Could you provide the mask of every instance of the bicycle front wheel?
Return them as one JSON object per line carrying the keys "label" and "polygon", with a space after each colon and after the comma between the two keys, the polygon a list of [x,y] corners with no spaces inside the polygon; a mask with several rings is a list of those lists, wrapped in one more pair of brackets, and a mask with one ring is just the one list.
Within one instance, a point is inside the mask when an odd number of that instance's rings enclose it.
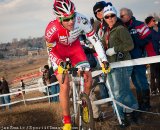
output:
{"label": "bicycle front wheel", "polygon": [[84,93],[82,93],[81,95],[80,93],[80,98],[82,102],[83,103],[79,104],[78,110],[79,112],[79,126],[80,130],[94,130],[94,126],[93,113],[90,100],[88,95]]}

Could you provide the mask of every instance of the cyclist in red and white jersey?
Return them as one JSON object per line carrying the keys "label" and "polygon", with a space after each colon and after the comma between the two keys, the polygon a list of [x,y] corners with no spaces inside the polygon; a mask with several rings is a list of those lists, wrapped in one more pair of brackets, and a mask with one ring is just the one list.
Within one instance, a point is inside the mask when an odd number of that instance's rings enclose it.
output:
{"label": "cyclist in red and white jersey", "polygon": [[[105,67],[108,67],[106,56],[101,43],[98,37],[93,30],[93,29],[88,19],[84,16],[76,12],[75,11],[75,7],[73,3],[69,0],[55,0],[53,6],[54,13],[56,16],[56,20],[50,22],[47,27],[45,32],[45,36],[46,40],[49,44],[52,44],[52,48],[50,52],[49,51],[49,56],[51,61],[53,65],[57,64],[60,67],[64,68],[64,61],[68,58],[70,59],[72,66],[77,67],[90,67],[90,66],[87,60],[86,56],[80,43],[79,36],[83,30],[90,41],[94,46],[97,53]],[[61,74],[57,72],[56,76],[59,82],[60,86],[60,102],[62,109],[64,125],[63,130],[71,130],[71,121],[69,109],[69,81],[68,74],[66,74],[65,79],[63,85],[62,82],[62,74]],[[86,94],[89,94],[92,81],[91,72],[89,71],[90,72],[85,72],[85,90]]]}

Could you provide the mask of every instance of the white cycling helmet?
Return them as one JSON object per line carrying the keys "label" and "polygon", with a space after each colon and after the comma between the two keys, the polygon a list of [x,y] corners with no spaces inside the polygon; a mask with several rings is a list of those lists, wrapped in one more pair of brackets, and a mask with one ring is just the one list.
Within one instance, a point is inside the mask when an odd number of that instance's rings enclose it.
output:
{"label": "white cycling helmet", "polygon": [[75,13],[75,7],[73,3],[74,2],[72,2],[69,0],[55,0],[54,5],[53,3],[53,8],[54,12],[57,17],[64,17],[69,16]]}

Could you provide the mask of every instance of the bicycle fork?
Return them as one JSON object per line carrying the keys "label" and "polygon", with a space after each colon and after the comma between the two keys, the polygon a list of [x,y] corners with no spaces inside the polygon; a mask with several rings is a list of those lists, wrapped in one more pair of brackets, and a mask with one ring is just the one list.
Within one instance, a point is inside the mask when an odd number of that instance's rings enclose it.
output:
{"label": "bicycle fork", "polygon": [[[78,109],[77,111],[78,106],[77,108],[77,104],[78,98],[77,100],[78,96],[77,98],[78,95],[76,86],[74,81],[72,82],[73,94],[73,104],[74,108],[73,106],[74,110],[74,113],[76,118],[77,113]],[[74,80],[75,80],[75,79],[74,78]]]}

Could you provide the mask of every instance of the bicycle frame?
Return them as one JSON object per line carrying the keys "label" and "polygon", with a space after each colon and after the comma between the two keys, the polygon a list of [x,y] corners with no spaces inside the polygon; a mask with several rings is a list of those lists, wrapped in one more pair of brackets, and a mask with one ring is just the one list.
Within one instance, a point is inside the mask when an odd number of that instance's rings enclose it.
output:
{"label": "bicycle frame", "polygon": [[[80,96],[79,95],[80,93],[84,93],[84,79],[83,75],[85,71],[89,71],[89,68],[86,68],[88,69],[81,67],[83,68],[78,69],[80,70],[80,77],[76,77],[76,75],[72,74],[71,75],[72,79],[72,83],[73,95],[72,93],[73,97],[73,104],[74,112],[73,116],[75,116],[76,117],[78,110],[77,104],[82,104],[82,101],[80,101]],[[76,84],[74,83],[79,80],[80,82],[80,88],[77,88]],[[80,89],[79,91],[78,93],[78,89]]]}
{"label": "bicycle frame", "polygon": [[[72,86],[71,84],[73,92],[72,94],[73,98],[73,111],[74,111],[73,115],[72,116],[71,114],[72,118],[76,119],[76,118],[78,114],[78,104],[82,104],[82,100],[80,98],[80,94],[85,93],[84,90],[84,77],[83,75],[85,71],[89,71],[89,68],[82,68],[84,67],[78,69],[80,72],[80,77],[76,77],[76,75],[72,73],[71,72],[72,82]],[[76,81],[80,81],[80,85],[79,88],[76,86]],[[80,115],[79,120],[80,118],[79,122],[80,126],[79,124],[80,128],[82,124],[81,117]]]}
{"label": "bicycle frame", "polygon": [[73,91],[72,95],[73,99],[73,106],[74,112],[73,116],[76,117],[78,111],[77,107],[78,109],[77,105],[77,102],[79,99],[78,91],[76,86],[75,83],[77,81],[75,77],[72,77],[72,87]]}

